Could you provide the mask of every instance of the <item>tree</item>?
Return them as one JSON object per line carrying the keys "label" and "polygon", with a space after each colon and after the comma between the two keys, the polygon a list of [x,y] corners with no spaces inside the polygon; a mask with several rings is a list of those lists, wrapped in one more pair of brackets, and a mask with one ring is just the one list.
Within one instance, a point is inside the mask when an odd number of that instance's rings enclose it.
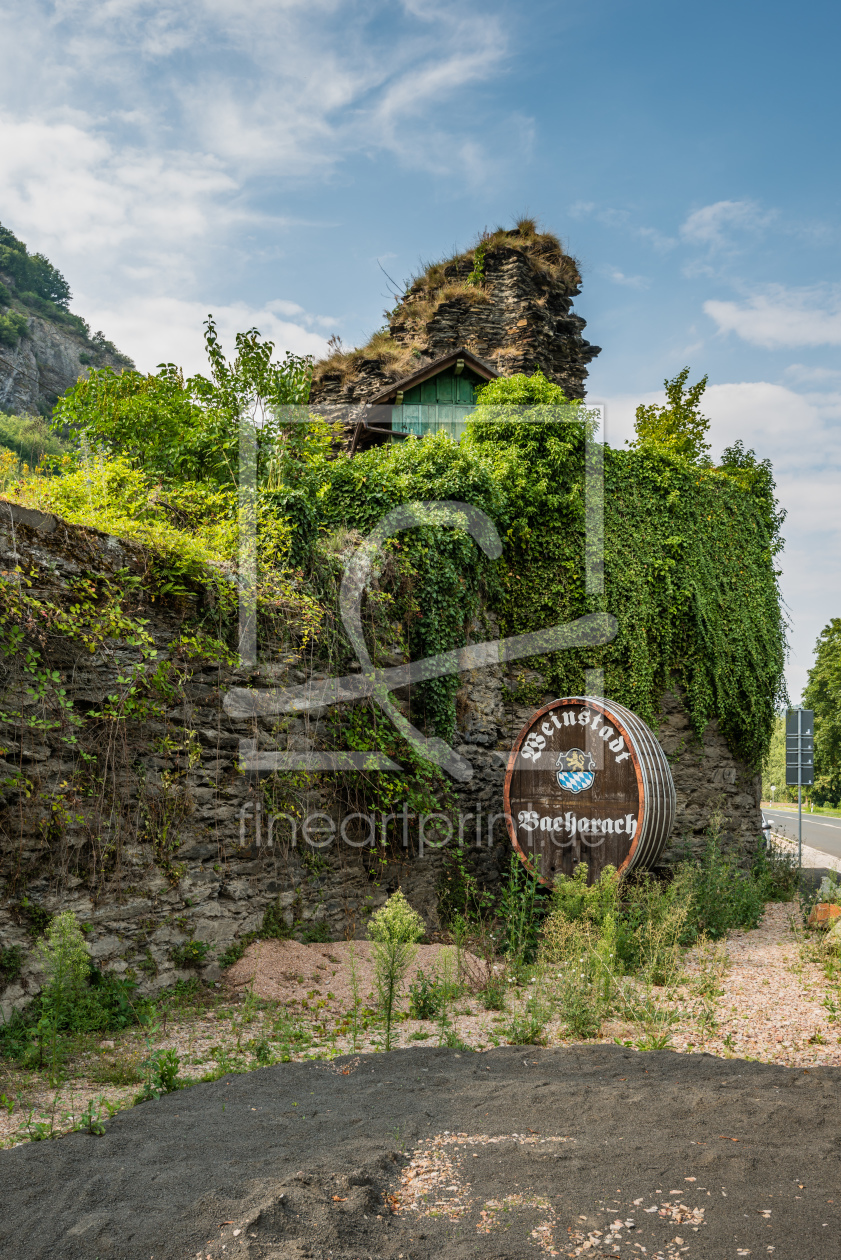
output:
{"label": "tree", "polygon": [[42,253],[30,255],[25,244],[8,229],[0,225],[0,270],[12,279],[19,294],[32,293],[66,310],[72,295],[67,281]]}
{"label": "tree", "polygon": [[212,315],[206,320],[205,342],[211,369],[210,378],[200,375],[185,379],[181,369],[171,363],[159,364],[157,373],[147,375],[134,371],[118,373],[109,368],[94,369],[61,397],[54,412],[54,429],[68,428],[91,445],[127,456],[143,470],[165,481],[212,481],[233,486],[237,480],[241,423],[255,426],[259,469],[264,482],[280,445],[302,446],[307,440],[308,426],[288,424],[288,407],[307,403],[312,371],[311,359],[287,353],[281,362],[273,362],[274,343],[262,340],[256,328],[236,335],[236,356],[231,363],[225,358]]}
{"label": "tree", "polygon": [[841,799],[841,618],[833,618],[822,631],[815,648],[815,663],[809,672],[807,685],[803,697],[805,706],[815,711],[815,774],[814,799],[819,804],[826,802],[837,804]]}
{"label": "tree", "polygon": [[637,438],[632,445],[639,448],[649,444],[693,462],[709,462],[709,444],[705,441],[710,421],[699,412],[699,403],[708,381],[707,375],[694,385],[685,390],[690,370],[687,365],[671,380],[665,379],[664,384],[668,405],[641,405],[637,407],[635,427]]}
{"label": "tree", "polygon": [[[797,800],[797,789],[786,785],[785,715],[777,715],[767,755],[763,764],[762,781],[762,799],[777,802]],[[771,791],[772,785],[774,789],[773,797]]]}

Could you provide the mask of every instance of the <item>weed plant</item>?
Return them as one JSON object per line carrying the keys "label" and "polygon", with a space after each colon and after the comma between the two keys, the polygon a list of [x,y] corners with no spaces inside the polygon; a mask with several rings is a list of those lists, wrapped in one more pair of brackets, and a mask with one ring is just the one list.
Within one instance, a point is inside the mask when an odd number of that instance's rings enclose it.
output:
{"label": "weed plant", "polygon": [[[442,1008],[463,994],[463,986],[456,980],[449,980],[441,976],[437,970],[428,976],[420,969],[409,988],[410,1003],[409,1012],[410,1018],[418,1020],[431,1020],[437,1017]],[[453,970],[451,964],[449,970]]]}
{"label": "weed plant", "polygon": [[388,1052],[392,1047],[392,1031],[397,1003],[402,983],[416,954],[415,944],[423,937],[425,928],[422,919],[411,907],[399,889],[388,900],[384,906],[371,917],[368,926],[368,935],[373,944],[375,974],[380,1010],[385,1028],[385,1048]]}
{"label": "weed plant", "polygon": [[537,956],[540,940],[541,926],[551,905],[551,896],[536,874],[526,868],[516,853],[512,853],[507,877],[499,900],[498,911],[501,927],[499,946],[501,952],[515,969],[530,965]]}
{"label": "weed plant", "polygon": [[135,982],[98,971],[92,963],[81,931],[71,911],[54,916],[36,949],[43,968],[45,982],[42,991],[23,1012],[15,1011],[9,1020],[0,1025],[0,1054],[26,1068],[47,1068],[51,1079],[59,1079],[68,1056],[81,1035],[92,1032],[120,1031],[142,1020],[147,1004],[134,1000]]}
{"label": "weed plant", "polygon": [[179,1088],[178,1074],[180,1066],[180,1059],[174,1048],[153,1050],[141,1065],[142,1081],[142,1088],[135,1101],[139,1103],[156,1099],[163,1094],[171,1092]]}
{"label": "weed plant", "polygon": [[506,995],[507,989],[504,976],[492,973],[488,978],[483,988],[479,991],[478,996],[485,1010],[490,1011],[504,1011],[506,1007]]}
{"label": "weed plant", "polygon": [[446,1046],[450,1028],[449,1008],[451,995],[456,989],[455,972],[453,964],[453,955],[451,951],[445,949],[440,952],[438,959],[437,971],[438,989],[440,996],[436,1018],[438,1029],[438,1046]]}
{"label": "weed plant", "polygon": [[211,949],[210,943],[191,939],[173,948],[171,952],[172,961],[180,968],[197,967],[203,965]]}
{"label": "weed plant", "polygon": [[552,909],[543,926],[539,955],[541,963],[553,972],[561,1019],[571,1035],[583,1038],[598,1036],[606,1018],[613,1012],[644,1029],[645,1048],[664,1045],[674,1013],[660,995],[679,978],[684,948],[698,944],[699,975],[695,988],[702,1000],[702,1022],[714,1024],[714,1000],[719,994],[727,952],[716,944],[732,927],[756,928],[769,898],[790,899],[797,884],[789,857],[773,848],[763,848],[752,872],[739,869],[733,856],[721,851],[721,818],[712,818],[705,852],[698,861],[681,863],[668,883],[647,872],[620,882],[615,871],[608,866],[594,884],[587,885],[587,867],[581,863],[571,878],[560,878],[553,888]]}

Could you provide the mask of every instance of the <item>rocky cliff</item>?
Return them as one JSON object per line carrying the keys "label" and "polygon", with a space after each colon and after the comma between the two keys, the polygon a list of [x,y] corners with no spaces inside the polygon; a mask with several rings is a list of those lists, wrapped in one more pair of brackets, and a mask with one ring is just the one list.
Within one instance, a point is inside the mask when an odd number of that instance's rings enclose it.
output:
{"label": "rocky cliff", "polygon": [[87,322],[67,309],[72,295],[65,277],[41,253],[31,254],[27,245],[0,223],[0,411],[8,414],[49,416],[58,397],[92,366],[109,366],[118,370],[135,366],[101,332],[91,335]]}
{"label": "rocky cliff", "polygon": [[49,417],[59,395],[88,373],[88,366],[109,366],[119,371],[134,364],[101,338],[91,338],[71,328],[42,316],[28,315],[27,329],[14,346],[0,343],[0,410],[17,415],[41,414]]}
{"label": "rocky cliff", "polygon": [[470,350],[505,375],[541,369],[548,378],[561,386],[569,398],[583,398],[588,365],[601,349],[582,338],[585,320],[573,312],[573,299],[580,293],[581,277],[577,263],[551,234],[538,232],[532,221],[524,221],[515,229],[484,235],[474,248],[443,263],[434,264],[413,280],[388,316],[388,324],[361,349],[347,352],[338,347],[330,357],[316,364],[312,397],[318,405],[357,404],[376,394],[388,384],[415,371],[459,346]]}

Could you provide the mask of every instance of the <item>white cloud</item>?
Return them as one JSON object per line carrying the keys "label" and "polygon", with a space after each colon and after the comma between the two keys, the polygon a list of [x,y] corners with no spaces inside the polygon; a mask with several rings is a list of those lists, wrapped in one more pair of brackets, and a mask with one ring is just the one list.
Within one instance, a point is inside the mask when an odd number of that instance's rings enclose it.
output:
{"label": "white cloud", "polygon": [[704,303],[704,310],[716,323],[720,333],[733,332],[747,342],[768,349],[802,346],[841,345],[841,286],[816,286],[809,288],[787,288],[781,285],[772,285],[740,302],[711,300]]}
{"label": "white cloud", "polygon": [[208,373],[208,366],[203,341],[203,324],[209,314],[213,314],[225,354],[233,358],[235,334],[256,326],[263,337],[276,343],[275,357],[281,357],[285,351],[322,357],[326,350],[326,339],[300,324],[312,320],[299,308],[301,319],[296,323],[282,317],[284,309],[295,304],[271,301],[259,310],[241,302],[226,304],[207,304],[170,297],[147,297],[129,305],[101,305],[92,300],[85,305],[92,327],[102,328],[119,349],[131,354],[139,370],[146,372],[154,371],[159,362],[176,362],[187,374]]}
{"label": "white cloud", "polygon": [[680,236],[691,244],[704,246],[712,251],[733,248],[735,231],[746,231],[753,235],[769,225],[775,217],[775,212],[764,212],[755,202],[723,200],[698,209],[691,213],[680,227]]}
{"label": "white cloud", "polygon": [[658,253],[667,253],[676,247],[678,243],[677,239],[669,236],[654,228],[648,227],[642,227],[637,229],[636,235],[648,242]]}
{"label": "white cloud", "polygon": [[647,277],[639,275],[627,275],[617,268],[606,267],[602,269],[603,273],[613,282],[621,286],[633,288],[639,290],[644,290],[649,288],[651,282]]}
{"label": "white cloud", "polygon": [[[203,314],[226,277],[220,276],[219,257],[233,262],[240,251],[255,256],[254,237],[290,227],[290,220],[265,214],[266,188],[279,200],[278,189],[331,179],[349,158],[386,152],[405,166],[430,171],[439,179],[456,170],[462,183],[484,184],[498,171],[504,150],[523,154],[532,142],[532,123],[515,112],[489,127],[459,108],[475,85],[502,71],[509,40],[494,12],[477,13],[473,0],[454,0],[446,6],[415,0],[397,5],[371,0],[194,0],[178,7],[167,0],[58,0],[47,12],[22,0],[7,0],[0,56],[0,218],[34,249],[43,250],[65,274],[78,295],[73,307],[144,363],[158,334],[143,327],[136,311],[172,312],[174,347],[182,343],[181,315],[197,303]],[[285,337],[311,347],[309,328],[334,330],[333,319],[282,306],[288,297],[281,291],[265,308]]]}
{"label": "white cloud", "polygon": [[831,369],[819,366],[807,365],[799,363],[788,365],[784,371],[784,376],[794,383],[807,384],[818,386],[841,382],[841,369]]}

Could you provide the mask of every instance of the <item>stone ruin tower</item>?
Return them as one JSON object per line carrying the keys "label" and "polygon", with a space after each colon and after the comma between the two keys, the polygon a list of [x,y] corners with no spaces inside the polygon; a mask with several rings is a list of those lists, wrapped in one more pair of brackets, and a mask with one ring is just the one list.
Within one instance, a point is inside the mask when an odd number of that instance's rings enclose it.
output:
{"label": "stone ruin tower", "polygon": [[484,233],[472,248],[450,259],[430,265],[408,285],[393,310],[386,312],[388,323],[361,348],[347,352],[338,346],[331,355],[315,365],[311,402],[326,409],[392,401],[403,384],[428,379],[433,365],[457,360],[462,350],[488,367],[482,378],[532,372],[539,368],[572,399],[584,398],[588,364],[601,350],[582,338],[585,320],[572,311],[573,299],[580,293],[581,277],[578,265],[553,234],[539,232],[533,220],[521,220],[514,229]]}

